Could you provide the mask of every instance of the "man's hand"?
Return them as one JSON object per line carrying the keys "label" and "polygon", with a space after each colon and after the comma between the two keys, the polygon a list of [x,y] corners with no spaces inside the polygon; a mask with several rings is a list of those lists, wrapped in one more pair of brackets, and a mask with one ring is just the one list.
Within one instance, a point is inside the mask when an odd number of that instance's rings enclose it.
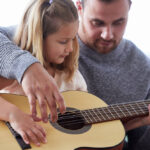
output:
{"label": "man's hand", "polygon": [[60,93],[53,77],[48,74],[48,73],[43,67],[40,63],[36,63],[34,64],[33,64],[26,70],[22,79],[22,86],[25,93],[28,98],[30,106],[30,111],[31,109],[33,119],[36,121],[40,120],[41,119],[37,117],[36,105],[36,101],[38,101],[40,108],[42,119],[45,124],[48,120],[47,107],[47,104],[51,114],[51,119],[54,123],[57,119],[57,104],[59,107],[59,109],[62,114],[65,110],[65,106],[64,101]]}
{"label": "man's hand", "polygon": [[124,126],[127,132],[128,131],[142,126],[149,125],[150,125],[150,105],[148,105],[149,115],[144,117],[141,117],[133,119],[125,123],[124,122]]}

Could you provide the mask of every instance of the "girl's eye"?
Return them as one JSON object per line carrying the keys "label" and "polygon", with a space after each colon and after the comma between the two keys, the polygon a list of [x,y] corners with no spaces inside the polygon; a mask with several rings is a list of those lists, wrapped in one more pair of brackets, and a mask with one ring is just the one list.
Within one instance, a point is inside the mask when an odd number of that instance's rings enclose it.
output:
{"label": "girl's eye", "polygon": [[63,40],[65,41],[59,41],[60,44],[67,44],[68,40]]}

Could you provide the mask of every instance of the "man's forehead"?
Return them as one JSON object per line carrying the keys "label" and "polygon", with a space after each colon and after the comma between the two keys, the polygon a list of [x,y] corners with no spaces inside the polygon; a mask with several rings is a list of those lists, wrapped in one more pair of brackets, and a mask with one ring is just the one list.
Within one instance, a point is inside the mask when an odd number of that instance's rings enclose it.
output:
{"label": "man's forehead", "polygon": [[[128,19],[128,14],[129,8],[127,2],[126,4],[122,1],[124,0],[119,0],[120,2],[114,5],[104,5],[106,4],[99,5],[98,2],[92,3],[86,7],[85,8],[85,16],[90,20],[94,20],[106,22],[106,23],[115,22],[119,20],[126,20],[127,17]],[[94,1],[100,1],[98,0],[88,0],[89,2]],[[117,8],[119,9],[116,9]]]}
{"label": "man's forehead", "polygon": [[114,9],[115,6],[116,9],[123,8],[123,9],[126,8],[129,10],[130,9],[130,5],[128,5],[128,1],[130,0],[82,0],[86,3],[83,4],[83,8],[92,9],[96,9],[94,10],[99,9],[103,9],[103,7],[108,7],[109,10],[109,6],[111,7],[112,5]]}
{"label": "man's forehead", "polygon": [[[85,5],[87,2],[88,4],[92,2],[93,3],[95,1],[97,1],[105,3],[110,3],[118,1],[121,1],[119,0],[80,0],[83,2],[81,3]],[[130,2],[128,3],[131,4],[131,0],[124,0],[126,1]]]}

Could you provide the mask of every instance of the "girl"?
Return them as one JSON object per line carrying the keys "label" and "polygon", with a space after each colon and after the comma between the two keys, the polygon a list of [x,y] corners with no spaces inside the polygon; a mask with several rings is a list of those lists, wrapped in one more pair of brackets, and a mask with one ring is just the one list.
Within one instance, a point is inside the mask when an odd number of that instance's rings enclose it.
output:
{"label": "girl", "polygon": [[[86,84],[82,76],[78,70],[78,59],[79,51],[78,44],[76,36],[78,29],[78,16],[76,8],[71,0],[33,0],[27,9],[24,15],[20,25],[18,28],[14,38],[15,43],[23,49],[29,51],[33,55],[38,58],[41,63],[45,68],[50,75],[55,79],[60,91],[71,90],[82,90],[86,91],[87,89]],[[39,145],[39,142],[45,142],[44,138],[45,134],[41,128],[39,132],[34,132],[35,123],[30,123],[30,119],[26,117],[24,120],[25,123],[27,123],[29,129],[24,130],[24,129],[18,131],[22,136],[26,143],[28,143],[30,139],[37,145]],[[2,87],[4,93],[5,92],[19,94],[24,94],[24,92],[20,86],[17,81],[4,81],[2,82],[7,82],[6,86]],[[35,112],[32,116],[34,120],[38,119],[36,116],[36,109],[35,105],[36,101],[35,100],[30,102],[31,113]],[[55,118],[54,114],[57,114],[56,105],[52,108],[52,101],[49,105],[51,113],[52,121],[56,121],[53,119]],[[41,114],[47,113],[46,106],[43,113],[42,111]],[[45,102],[41,100],[39,104],[43,105]],[[25,132],[29,130],[31,132]],[[32,132],[34,134],[29,134]],[[14,117],[14,119],[18,119]]]}

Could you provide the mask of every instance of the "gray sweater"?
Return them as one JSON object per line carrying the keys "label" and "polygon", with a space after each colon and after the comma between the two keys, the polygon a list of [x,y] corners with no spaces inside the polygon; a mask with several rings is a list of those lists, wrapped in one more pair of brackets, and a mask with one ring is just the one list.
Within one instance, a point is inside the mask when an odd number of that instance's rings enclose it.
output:
{"label": "gray sweater", "polygon": [[[79,69],[86,81],[89,92],[97,96],[103,100],[108,104],[117,103],[122,103],[132,101],[142,100],[150,98],[150,59],[143,54],[133,43],[127,40],[123,39],[118,46],[118,47],[111,52],[107,54],[101,54],[91,49],[79,40],[80,48]],[[130,150],[150,150],[150,128],[144,127],[139,128],[129,132],[129,144]]]}
{"label": "gray sweater", "polygon": [[27,68],[31,65],[36,62],[39,62],[36,58],[31,55],[28,51],[22,50],[11,41],[13,39],[11,39],[13,34],[14,28],[8,27],[10,28],[0,27],[0,76],[2,76],[6,78],[9,78],[18,80],[18,82],[21,82],[22,77]]}
{"label": "gray sweater", "polygon": [[79,58],[80,63],[79,66],[80,70],[84,77],[87,83],[88,89],[88,91],[99,97],[107,103],[109,104],[116,103],[131,101],[143,100],[149,97],[150,97],[150,59],[143,54],[133,43],[127,40],[123,39],[115,50],[107,54],[101,54],[91,49],[85,45],[80,41],[80,60]]}

